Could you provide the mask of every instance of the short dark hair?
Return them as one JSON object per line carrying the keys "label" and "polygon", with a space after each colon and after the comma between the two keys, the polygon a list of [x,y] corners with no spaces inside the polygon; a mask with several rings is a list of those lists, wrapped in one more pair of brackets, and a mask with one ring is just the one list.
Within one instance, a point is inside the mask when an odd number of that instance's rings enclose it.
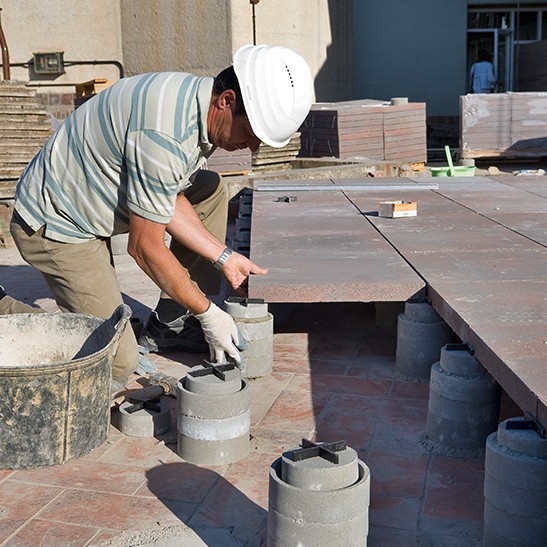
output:
{"label": "short dark hair", "polygon": [[216,77],[214,82],[213,91],[214,95],[219,95],[223,92],[229,89],[234,91],[236,95],[236,106],[235,115],[246,115],[246,112],[242,97],[240,86],[233,66],[230,66],[219,73]]}

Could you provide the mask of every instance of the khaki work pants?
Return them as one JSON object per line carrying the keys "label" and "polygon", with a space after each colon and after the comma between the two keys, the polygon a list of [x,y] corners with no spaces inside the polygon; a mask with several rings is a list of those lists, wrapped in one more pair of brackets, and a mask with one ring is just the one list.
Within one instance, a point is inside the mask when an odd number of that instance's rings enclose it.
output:
{"label": "khaki work pants", "polygon": [[[123,303],[108,239],[95,239],[76,244],[57,242],[44,237],[44,227],[35,232],[15,214],[10,227],[13,238],[24,260],[41,272],[49,286],[60,309],[65,312],[84,313],[105,319],[109,318],[118,305]],[[227,218],[227,191],[218,173],[200,169],[193,177],[193,185],[184,192],[205,226],[221,241],[225,241]],[[218,294],[220,285],[220,273],[206,260],[173,241],[170,248],[202,291],[207,294]],[[112,366],[113,379],[123,381],[137,369],[139,358],[138,346],[132,329],[127,327],[120,340],[120,345]]]}

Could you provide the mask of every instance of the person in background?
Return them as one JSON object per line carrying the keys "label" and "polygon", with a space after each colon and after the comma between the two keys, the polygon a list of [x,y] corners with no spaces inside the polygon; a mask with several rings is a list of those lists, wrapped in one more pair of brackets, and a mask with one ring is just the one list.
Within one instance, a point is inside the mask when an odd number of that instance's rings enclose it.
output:
{"label": "person in background", "polygon": [[491,56],[486,49],[479,49],[477,61],[473,64],[470,70],[470,87],[474,93],[491,93],[494,91],[497,80],[494,73],[494,69]]}
{"label": "person in background", "polygon": [[[219,362],[225,357],[241,363],[239,334],[232,318],[211,301],[210,295],[218,294],[221,273],[235,290],[244,295],[250,274],[265,275],[267,271],[225,245],[228,200],[227,191],[219,175],[201,168],[217,146],[228,151],[247,148],[255,152],[262,141],[274,147],[284,147],[306,118],[314,99],[313,80],[307,62],[293,50],[278,46],[246,46],[237,50],[233,64],[214,78],[174,72],[144,74],[122,79],[82,105],[64,121],[23,172],[17,185],[11,233],[23,258],[43,274],[62,312],[84,313],[107,319],[122,301],[109,242],[112,235],[128,233],[128,252],[163,293],[145,328],[142,341],[149,350],[182,349],[197,351],[209,350],[213,361]],[[126,384],[139,365],[139,347],[131,328],[124,331],[112,368],[112,392],[116,392]],[[13,309],[13,302],[6,296],[0,299],[0,308]],[[173,238],[169,249],[165,243],[166,232]]]}

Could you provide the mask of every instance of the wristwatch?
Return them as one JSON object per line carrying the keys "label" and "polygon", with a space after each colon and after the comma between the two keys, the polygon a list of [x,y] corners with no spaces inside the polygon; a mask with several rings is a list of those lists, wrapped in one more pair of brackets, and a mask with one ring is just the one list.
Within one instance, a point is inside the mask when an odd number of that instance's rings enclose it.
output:
{"label": "wristwatch", "polygon": [[233,252],[232,248],[226,247],[221,254],[217,261],[213,263],[213,265],[216,269],[221,270],[224,265],[227,261],[230,256]]}

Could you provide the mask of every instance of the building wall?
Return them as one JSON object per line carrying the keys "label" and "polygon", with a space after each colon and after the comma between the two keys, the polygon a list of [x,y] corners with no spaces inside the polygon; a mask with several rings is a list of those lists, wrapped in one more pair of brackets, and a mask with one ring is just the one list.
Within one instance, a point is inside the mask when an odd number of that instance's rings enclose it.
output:
{"label": "building wall", "polygon": [[427,102],[427,116],[457,115],[459,110],[459,96],[465,93],[466,77],[466,48],[467,2],[463,0],[452,0],[448,2],[433,0],[354,0],[354,94],[356,98],[387,99],[394,97],[408,97],[411,102]]}
{"label": "building wall", "polygon": [[[2,26],[8,45],[11,63],[25,63],[31,60],[34,52],[64,52],[65,61],[122,60],[122,44],[120,32],[120,15],[119,2],[111,0],[94,0],[90,2],[77,0],[2,0],[1,7]],[[79,66],[66,67],[66,73],[56,77],[36,75],[31,68],[11,67],[11,78],[38,83],[73,84],[101,77],[116,81],[119,77],[119,70],[113,65]],[[64,87],[55,86],[60,92],[74,90],[74,86]]]}
{"label": "building wall", "polygon": [[227,0],[157,0],[153,2],[149,0],[120,0],[121,10],[123,54],[127,75],[153,71],[185,71],[200,75],[215,75],[231,63],[232,43],[232,29],[231,2]]}

